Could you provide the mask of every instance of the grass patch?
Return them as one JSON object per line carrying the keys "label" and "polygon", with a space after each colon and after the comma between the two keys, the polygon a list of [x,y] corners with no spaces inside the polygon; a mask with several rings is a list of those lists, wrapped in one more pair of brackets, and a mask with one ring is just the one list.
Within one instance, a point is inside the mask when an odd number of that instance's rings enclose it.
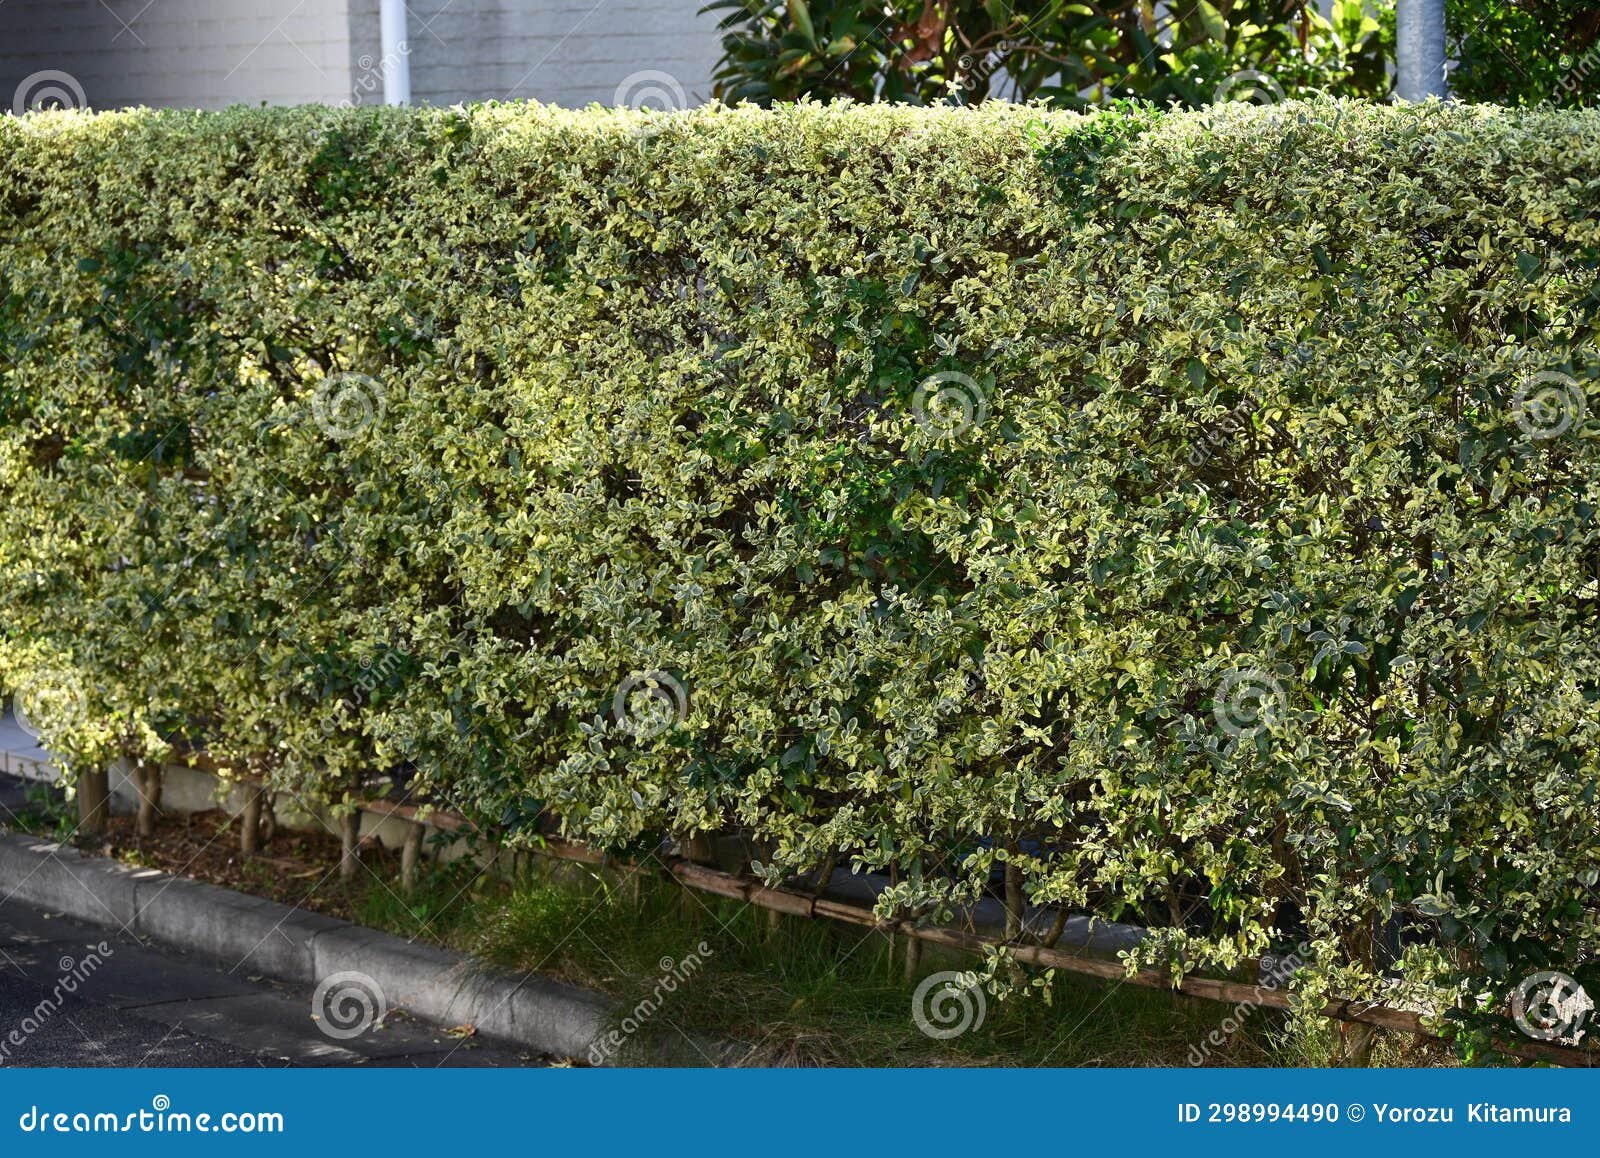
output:
{"label": "grass patch", "polygon": [[[137,838],[131,817],[114,816],[91,850],[474,954],[515,973],[544,973],[616,998],[619,1022],[645,998],[659,998],[618,1058],[632,1064],[705,1064],[715,1050],[710,1041],[735,1041],[748,1048],[747,1064],[859,1066],[1188,1066],[1317,1066],[1337,1063],[1341,1044],[1337,1029],[1324,1021],[1296,1022],[1277,1010],[1252,1010],[1063,974],[1043,993],[1002,1002],[986,997],[983,1022],[951,1040],[933,1040],[918,1029],[911,1016],[916,982],[937,971],[972,969],[977,959],[924,944],[918,968],[907,979],[905,938],[896,943],[880,932],[819,920],[779,918],[743,903],[688,890],[647,871],[627,874],[533,856],[515,884],[482,870],[473,860],[424,861],[415,895],[399,896],[397,854],[369,848],[354,882],[337,879],[338,839],[329,833],[280,833],[266,855],[241,859],[232,820],[217,811],[162,823],[153,838]],[[1400,1066],[1454,1064],[1453,1054],[1440,1044],[1380,1031],[1372,1062]],[[41,788],[11,826],[43,836],[71,829],[75,814],[58,797]],[[669,994],[659,988],[667,974],[684,978]]]}
{"label": "grass patch", "polygon": [[[656,999],[621,1056],[627,1062],[703,1064],[711,1060],[707,1039],[733,1039],[748,1047],[753,1064],[852,1066],[1183,1066],[1196,1063],[1229,1066],[1328,1065],[1339,1057],[1339,1033],[1325,1024],[1304,1025],[1275,1010],[1245,1010],[1168,993],[1059,974],[1046,993],[1001,1002],[988,998],[982,1024],[950,1040],[933,1040],[918,1029],[911,1018],[916,981],[936,971],[973,969],[974,958],[924,946],[919,967],[906,979],[906,939],[829,922],[777,917],[731,899],[698,894],[646,873],[623,879],[582,865],[540,862],[514,886],[486,878],[464,864],[432,867],[409,904],[375,883],[357,908],[361,920],[404,935],[425,937],[475,954],[510,970],[551,975],[610,994],[624,1011]],[[1450,1062],[1444,1048],[1380,1031],[1373,1064],[1428,1065]],[[661,979],[687,970],[692,974],[663,995]]]}
{"label": "grass patch", "polygon": [[24,804],[7,818],[12,828],[28,835],[60,841],[69,840],[77,826],[77,810],[64,799],[60,790],[44,783],[31,783],[24,789]]}

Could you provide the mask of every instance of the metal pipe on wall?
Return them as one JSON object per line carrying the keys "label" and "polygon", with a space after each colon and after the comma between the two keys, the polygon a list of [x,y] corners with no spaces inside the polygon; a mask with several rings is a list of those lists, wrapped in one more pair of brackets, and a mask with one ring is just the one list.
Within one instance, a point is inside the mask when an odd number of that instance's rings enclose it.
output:
{"label": "metal pipe on wall", "polygon": [[384,100],[387,105],[405,105],[411,102],[409,62],[409,45],[407,39],[407,13],[405,0],[380,0],[380,19]]}

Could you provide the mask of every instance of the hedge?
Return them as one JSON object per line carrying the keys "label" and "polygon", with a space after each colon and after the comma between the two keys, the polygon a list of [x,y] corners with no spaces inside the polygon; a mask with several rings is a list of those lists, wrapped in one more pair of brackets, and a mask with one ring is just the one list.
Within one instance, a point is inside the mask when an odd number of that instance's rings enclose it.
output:
{"label": "hedge", "polygon": [[1085,117],[989,103],[975,110],[807,105],[659,114],[495,104],[446,110],[53,113],[1,119],[0,680],[71,768],[199,750],[296,798],[337,801],[377,775],[527,843],[547,826],[623,854],[708,832],[745,832],[770,879],[840,861],[894,877],[879,911],[937,919],[986,890],[1151,927],[1132,963],[1227,972],[1261,953],[1299,945],[1303,993],[1440,999],[1468,1019],[1492,1012],[1530,969],[1586,970],[1597,948],[1600,410],[1600,114],[1324,102],[1167,113],[1131,107]]}

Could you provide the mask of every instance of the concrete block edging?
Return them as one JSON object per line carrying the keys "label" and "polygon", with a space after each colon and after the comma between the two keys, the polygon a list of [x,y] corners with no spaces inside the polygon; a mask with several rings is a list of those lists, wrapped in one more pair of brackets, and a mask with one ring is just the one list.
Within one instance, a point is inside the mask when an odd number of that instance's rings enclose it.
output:
{"label": "concrete block edging", "polygon": [[520,979],[494,971],[474,958],[260,898],[151,869],[137,869],[40,838],[0,832],[0,901],[13,900],[206,956],[230,968],[311,986],[342,972],[358,973],[371,980],[389,1007],[397,1007],[442,1026],[473,1025],[486,1036],[532,1051],[557,1057],[584,1058],[611,1026],[611,1004],[597,994],[536,975]]}

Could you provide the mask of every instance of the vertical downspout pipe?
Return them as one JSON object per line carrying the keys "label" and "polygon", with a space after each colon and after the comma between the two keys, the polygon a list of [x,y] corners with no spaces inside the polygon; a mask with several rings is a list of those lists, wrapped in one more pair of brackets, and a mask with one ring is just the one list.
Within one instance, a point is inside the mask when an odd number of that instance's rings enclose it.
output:
{"label": "vertical downspout pipe", "polygon": [[1432,96],[1443,98],[1448,94],[1445,69],[1445,46],[1446,42],[1444,0],[1398,0],[1396,15],[1397,50],[1397,96],[1405,101],[1421,102]]}
{"label": "vertical downspout pipe", "polygon": [[411,92],[406,20],[407,14],[405,0],[380,0],[380,18],[384,100],[387,105],[405,105],[411,102]]}

